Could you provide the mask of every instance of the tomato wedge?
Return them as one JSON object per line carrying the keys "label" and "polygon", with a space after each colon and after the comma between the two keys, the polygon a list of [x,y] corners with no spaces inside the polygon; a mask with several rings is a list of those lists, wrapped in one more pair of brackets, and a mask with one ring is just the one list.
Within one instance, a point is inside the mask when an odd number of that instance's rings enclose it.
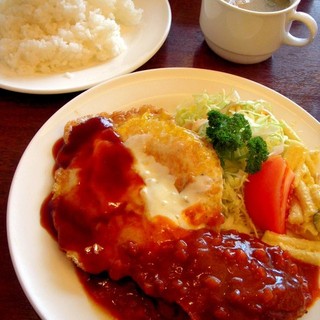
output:
{"label": "tomato wedge", "polygon": [[247,211],[253,222],[257,227],[263,230],[269,230],[278,233],[285,233],[285,222],[289,197],[291,192],[294,175],[293,171],[288,166],[285,160],[279,155],[269,157],[263,164],[261,170],[255,174],[249,175],[244,187],[244,198]]}

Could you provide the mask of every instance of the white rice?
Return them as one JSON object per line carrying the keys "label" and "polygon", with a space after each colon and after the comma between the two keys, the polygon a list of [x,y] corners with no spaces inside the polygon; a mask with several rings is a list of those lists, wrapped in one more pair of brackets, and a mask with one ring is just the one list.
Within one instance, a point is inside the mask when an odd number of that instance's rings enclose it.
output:
{"label": "white rice", "polygon": [[126,50],[126,45],[119,28],[123,25],[129,26],[138,24],[142,17],[142,9],[137,9],[132,0],[10,0],[0,0],[0,63],[8,67],[18,74],[51,73],[64,72],[103,62],[116,56]]}

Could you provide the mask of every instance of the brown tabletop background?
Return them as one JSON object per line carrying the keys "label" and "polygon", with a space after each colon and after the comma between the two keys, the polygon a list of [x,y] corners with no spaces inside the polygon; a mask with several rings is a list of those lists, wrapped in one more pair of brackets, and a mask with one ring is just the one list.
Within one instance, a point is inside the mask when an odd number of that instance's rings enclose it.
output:
{"label": "brown tabletop background", "polygon": [[[247,78],[267,86],[291,99],[320,121],[320,35],[318,35],[313,43],[303,48],[284,46],[278,50],[270,60],[254,65],[239,65],[224,60],[213,53],[205,42],[198,23],[201,0],[170,0],[172,15],[172,26],[166,42],[156,54],[138,70],[168,67],[191,67],[202,68],[226,72]],[[79,93],[52,95],[36,95],[17,93],[0,89],[0,219],[0,247],[1,251],[0,264],[0,319],[6,320],[39,319],[23,292],[15,274],[9,254],[6,230],[6,207],[11,182],[17,165],[27,145],[38,130],[50,116]],[[319,24],[320,20],[320,0],[302,0],[298,8],[301,11],[311,14]],[[305,27],[298,23],[293,23],[292,34],[299,36],[306,36],[307,32]]]}

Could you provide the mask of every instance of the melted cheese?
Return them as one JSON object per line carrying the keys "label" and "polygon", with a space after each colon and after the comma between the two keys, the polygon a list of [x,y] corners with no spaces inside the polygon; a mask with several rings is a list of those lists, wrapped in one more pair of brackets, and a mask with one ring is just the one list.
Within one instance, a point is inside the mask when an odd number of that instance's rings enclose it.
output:
{"label": "melted cheese", "polygon": [[182,214],[184,210],[198,201],[202,194],[210,188],[212,181],[210,177],[203,175],[195,177],[193,182],[187,184],[185,188],[180,192],[176,189],[175,182],[176,178],[170,174],[168,167],[157,162],[154,157],[145,153],[145,144],[152,137],[147,134],[133,135],[124,144],[130,149],[136,160],[135,165],[135,169],[144,180],[146,186],[142,189],[141,193],[146,205],[146,210],[145,214],[151,219],[159,215],[167,217],[180,227],[189,229],[194,227],[185,220]]}

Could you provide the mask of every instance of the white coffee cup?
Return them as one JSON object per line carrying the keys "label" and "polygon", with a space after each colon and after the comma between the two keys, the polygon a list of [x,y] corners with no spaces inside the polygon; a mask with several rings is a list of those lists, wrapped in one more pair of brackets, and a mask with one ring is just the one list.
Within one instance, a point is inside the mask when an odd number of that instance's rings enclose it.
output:
{"label": "white coffee cup", "polygon": [[[210,48],[218,55],[232,62],[247,64],[256,63],[266,60],[282,45],[300,46],[304,46],[312,42],[317,33],[318,28],[315,20],[309,15],[305,13],[296,11],[298,5],[301,0],[291,0],[291,5],[285,9],[273,12],[263,12],[251,11],[237,7],[222,0],[202,0],[200,15],[200,26],[206,41]],[[304,24],[308,28],[309,32],[308,38],[298,38],[290,33],[290,28],[293,21],[298,21]]]}

